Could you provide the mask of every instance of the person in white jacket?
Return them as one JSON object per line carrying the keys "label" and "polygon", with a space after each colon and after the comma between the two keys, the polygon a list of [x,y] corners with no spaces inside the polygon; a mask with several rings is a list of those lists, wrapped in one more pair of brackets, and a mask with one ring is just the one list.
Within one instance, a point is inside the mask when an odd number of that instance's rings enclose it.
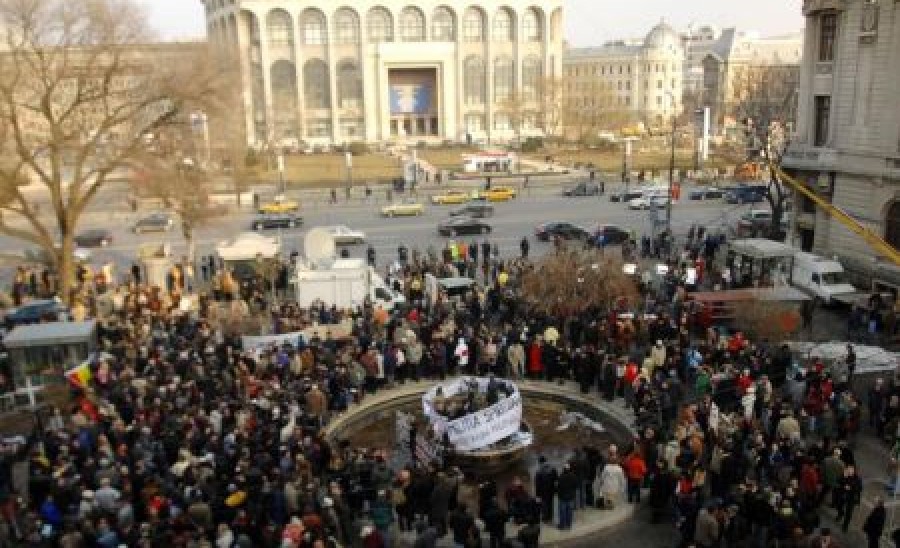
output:
{"label": "person in white jacket", "polygon": [[602,508],[613,508],[625,491],[627,483],[624,472],[620,464],[616,461],[611,461],[605,465],[599,477],[595,482],[594,488],[594,492],[600,493],[603,503]]}

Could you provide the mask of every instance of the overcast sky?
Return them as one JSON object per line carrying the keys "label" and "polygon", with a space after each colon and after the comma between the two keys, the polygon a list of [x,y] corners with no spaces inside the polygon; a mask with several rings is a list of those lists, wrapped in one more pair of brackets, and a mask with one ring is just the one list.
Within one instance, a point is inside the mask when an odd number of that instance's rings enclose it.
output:
{"label": "overcast sky", "polygon": [[[566,38],[573,46],[597,45],[611,39],[638,37],[645,35],[651,27],[664,18],[678,29],[686,29],[690,23],[711,23],[722,27],[736,26],[743,30],[754,30],[763,35],[775,35],[800,30],[803,25],[800,0],[624,0],[565,0]],[[180,39],[202,37],[206,34],[201,0],[135,0],[146,7],[151,23],[164,39]],[[346,0],[346,4],[352,4],[352,0]]]}

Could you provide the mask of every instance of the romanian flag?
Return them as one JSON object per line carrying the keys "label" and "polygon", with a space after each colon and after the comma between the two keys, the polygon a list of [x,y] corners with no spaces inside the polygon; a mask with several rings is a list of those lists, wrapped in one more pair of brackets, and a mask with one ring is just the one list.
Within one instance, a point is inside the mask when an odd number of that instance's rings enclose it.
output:
{"label": "romanian flag", "polygon": [[73,368],[65,372],[65,377],[75,386],[83,389],[87,388],[92,376],[92,371],[88,362],[85,362],[80,365]]}

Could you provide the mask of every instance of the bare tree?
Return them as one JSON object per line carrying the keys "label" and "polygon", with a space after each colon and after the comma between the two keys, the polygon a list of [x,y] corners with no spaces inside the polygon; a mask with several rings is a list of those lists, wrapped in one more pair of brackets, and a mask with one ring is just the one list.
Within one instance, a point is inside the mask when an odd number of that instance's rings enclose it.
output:
{"label": "bare tree", "polygon": [[611,254],[605,254],[596,250],[563,250],[538,261],[521,279],[521,289],[526,304],[533,310],[547,314],[578,313],[589,309],[610,310],[619,299],[631,300],[638,295],[637,287],[633,279],[624,273],[622,261]]}
{"label": "bare tree", "polygon": [[[728,108],[729,112],[743,124],[748,162],[779,165],[789,143],[790,128],[796,120],[797,92],[799,85],[799,67],[795,65],[766,64],[762,65],[745,65],[734,70],[731,86],[732,101]],[[780,180],[778,174],[770,170],[765,195],[773,213],[767,236],[779,240],[785,237],[781,226],[789,191]]]}
{"label": "bare tree", "polygon": [[[0,4],[0,28],[5,28],[5,51],[0,52],[0,183],[4,200],[0,205],[0,232],[43,249],[54,259],[59,281],[59,295],[68,302],[74,278],[74,239],[82,214],[115,173],[136,168],[146,144],[147,135],[176,122],[186,108],[213,110],[219,93],[218,81],[219,65],[206,62],[206,48],[195,44],[176,51],[159,46],[148,46],[152,39],[141,10],[129,0],[10,0]],[[42,189],[49,199],[47,216],[21,187],[24,180]]]}

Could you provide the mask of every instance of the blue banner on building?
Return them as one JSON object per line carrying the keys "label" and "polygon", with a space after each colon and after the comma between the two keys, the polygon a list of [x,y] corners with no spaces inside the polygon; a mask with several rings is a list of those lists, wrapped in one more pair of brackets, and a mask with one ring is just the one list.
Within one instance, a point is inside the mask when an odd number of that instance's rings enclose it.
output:
{"label": "blue banner on building", "polygon": [[410,114],[427,114],[431,109],[431,105],[432,91],[430,86],[426,85],[393,85],[390,91],[390,103],[392,115]]}

